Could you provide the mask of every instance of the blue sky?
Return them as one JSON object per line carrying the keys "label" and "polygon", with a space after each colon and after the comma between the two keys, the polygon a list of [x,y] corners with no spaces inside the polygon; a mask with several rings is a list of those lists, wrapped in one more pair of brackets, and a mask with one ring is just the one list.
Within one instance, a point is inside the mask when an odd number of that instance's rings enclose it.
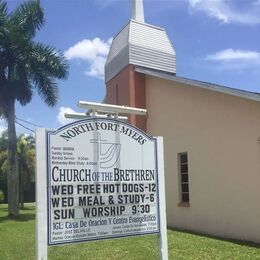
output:
{"label": "blue sky", "polygon": [[[144,0],[145,22],[165,28],[177,54],[177,75],[255,92],[260,92],[260,0]],[[43,127],[56,129],[66,122],[61,116],[64,111],[83,111],[77,108],[77,100],[83,100],[101,102],[105,94],[105,86],[103,78],[103,67],[112,37],[127,23],[131,16],[131,0],[41,0],[45,13],[46,23],[44,27],[38,34],[35,40],[54,46],[65,54],[70,64],[70,73],[67,81],[59,81],[60,97],[56,107],[48,108],[35,92],[32,103],[24,107],[16,104],[16,113],[17,117]],[[7,0],[10,12],[23,1],[17,0]],[[28,132],[17,124],[17,133]],[[5,126],[4,120],[0,120],[0,132]],[[20,121],[21,123],[34,130],[34,126]]]}

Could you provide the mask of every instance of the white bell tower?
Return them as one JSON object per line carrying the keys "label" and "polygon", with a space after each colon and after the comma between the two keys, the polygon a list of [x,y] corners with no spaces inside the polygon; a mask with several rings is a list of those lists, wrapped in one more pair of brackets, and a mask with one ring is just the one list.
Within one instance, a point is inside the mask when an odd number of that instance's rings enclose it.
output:
{"label": "white bell tower", "polygon": [[143,0],[132,0],[132,20],[139,21],[137,22],[145,23],[144,16]]}
{"label": "white bell tower", "polygon": [[129,65],[134,65],[136,69],[138,66],[144,68],[156,70],[174,75],[176,74],[176,55],[175,50],[170,40],[167,35],[166,31],[162,28],[146,23],[144,16],[144,0],[132,0],[132,13],[130,21],[117,33],[113,39],[106,62],[105,69],[105,82],[107,83],[121,71]]}

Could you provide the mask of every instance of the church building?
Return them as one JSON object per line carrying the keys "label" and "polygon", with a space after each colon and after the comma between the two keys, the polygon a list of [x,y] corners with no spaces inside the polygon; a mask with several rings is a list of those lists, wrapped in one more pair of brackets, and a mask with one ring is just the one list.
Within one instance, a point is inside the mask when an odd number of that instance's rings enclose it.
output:
{"label": "church building", "polygon": [[186,78],[180,77],[176,71],[176,56],[174,47],[165,30],[159,27],[145,23],[142,0],[134,0],[133,4],[132,19],[114,36],[105,67],[106,103],[147,109],[148,113],[147,117],[130,115],[129,122],[154,136],[164,136],[164,149],[167,222],[169,227],[233,239],[252,241],[260,243],[260,94],[236,89]]}

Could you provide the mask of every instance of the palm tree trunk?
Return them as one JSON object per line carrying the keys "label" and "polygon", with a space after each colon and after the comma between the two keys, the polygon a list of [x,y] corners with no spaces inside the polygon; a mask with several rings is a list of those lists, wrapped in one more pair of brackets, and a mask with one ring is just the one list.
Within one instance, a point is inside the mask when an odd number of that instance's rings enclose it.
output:
{"label": "palm tree trunk", "polygon": [[16,100],[13,99],[9,100],[7,109],[8,111],[7,117],[8,125],[8,207],[9,217],[15,217],[19,215],[19,176],[17,164],[16,151],[17,142],[16,138],[15,121],[15,101]]}

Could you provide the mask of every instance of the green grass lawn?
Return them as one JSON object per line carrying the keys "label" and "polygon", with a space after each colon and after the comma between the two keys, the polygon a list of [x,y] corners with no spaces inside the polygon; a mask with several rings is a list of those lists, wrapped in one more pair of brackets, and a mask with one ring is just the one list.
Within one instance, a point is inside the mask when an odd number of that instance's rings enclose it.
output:
{"label": "green grass lawn", "polygon": [[[133,259],[133,260],[144,259],[150,260],[157,259],[157,247],[156,236],[151,235],[149,236],[135,237],[77,244],[49,248],[49,260],[59,259],[63,260],[68,259],[95,259],[114,260],[118,259],[122,260]],[[220,240],[198,235],[191,234],[183,232],[168,230],[169,259],[242,259],[260,259],[260,246]],[[7,205],[0,205],[0,260],[10,259],[14,260],[23,259],[28,260],[35,259],[35,207],[31,204],[27,204],[25,209],[20,211],[22,212],[18,220],[9,220],[7,216]]]}

